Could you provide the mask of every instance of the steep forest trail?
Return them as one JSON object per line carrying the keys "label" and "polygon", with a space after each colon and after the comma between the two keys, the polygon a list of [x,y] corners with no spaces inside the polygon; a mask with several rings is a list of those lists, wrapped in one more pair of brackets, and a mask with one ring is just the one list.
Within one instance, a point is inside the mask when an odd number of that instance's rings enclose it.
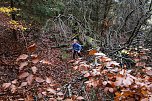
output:
{"label": "steep forest trail", "polygon": [[[45,35],[44,35],[42,40],[34,42],[31,38],[30,34],[27,34],[30,36],[26,36],[26,42],[29,43],[27,47],[31,44],[31,42],[35,44],[36,50],[33,52],[29,53],[26,48],[25,44],[21,42],[24,42],[23,38],[20,39],[21,43],[17,42],[13,42],[15,41],[11,39],[11,30],[9,30],[9,26],[8,23],[11,19],[0,12],[1,19],[0,17],[0,27],[1,31],[0,36],[0,44],[1,42],[0,49],[0,101],[29,101],[33,101],[33,99],[37,99],[39,101],[46,98],[47,97],[52,95],[50,94],[46,94],[49,87],[57,91],[57,87],[58,89],[69,82],[74,78],[80,74],[78,73],[74,73],[71,67],[68,62],[69,61],[71,60],[70,53],[61,52],[62,50],[58,48],[51,48],[49,47],[54,46],[57,44],[53,41],[48,39],[49,36]],[[21,55],[25,55],[25,54],[28,56],[26,60],[22,59],[18,61],[16,61],[19,56]],[[33,55],[35,60],[30,60],[32,56]],[[68,57],[62,57],[65,53]]]}

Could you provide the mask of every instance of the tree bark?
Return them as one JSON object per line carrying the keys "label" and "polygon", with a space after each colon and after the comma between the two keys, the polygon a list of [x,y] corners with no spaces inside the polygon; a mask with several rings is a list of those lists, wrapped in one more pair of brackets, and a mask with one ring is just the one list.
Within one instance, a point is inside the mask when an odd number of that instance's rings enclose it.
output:
{"label": "tree bark", "polygon": [[[12,32],[13,38],[14,39],[17,41],[17,34],[15,29],[13,28]],[[12,20],[16,20],[15,15],[15,14],[14,10],[11,14]],[[14,2],[15,1],[11,0],[10,4],[11,2],[11,7],[13,10],[14,6]]]}

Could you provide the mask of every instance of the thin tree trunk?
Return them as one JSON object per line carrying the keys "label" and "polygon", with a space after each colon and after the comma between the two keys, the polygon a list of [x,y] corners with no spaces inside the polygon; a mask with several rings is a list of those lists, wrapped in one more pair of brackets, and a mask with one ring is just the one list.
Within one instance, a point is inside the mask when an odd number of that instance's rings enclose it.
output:
{"label": "thin tree trunk", "polygon": [[[17,42],[17,37],[16,30],[14,29],[12,31],[13,37]],[[16,20],[15,16],[15,12],[13,11],[11,15],[12,16],[12,20]],[[14,2],[15,1],[11,0],[11,7],[13,10],[14,6]]]}

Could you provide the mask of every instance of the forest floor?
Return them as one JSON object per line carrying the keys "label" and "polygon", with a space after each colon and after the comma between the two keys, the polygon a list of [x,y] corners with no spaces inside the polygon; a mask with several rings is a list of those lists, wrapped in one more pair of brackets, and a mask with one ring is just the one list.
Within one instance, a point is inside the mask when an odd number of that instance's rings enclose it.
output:
{"label": "forest floor", "polygon": [[[47,35],[43,36],[42,40],[34,41],[32,40],[30,35],[26,37],[26,42],[24,38],[21,38],[21,42],[14,42],[10,37],[10,39],[6,39],[4,35],[9,35],[10,31],[6,31],[3,33],[1,33],[0,38],[0,44],[1,42],[0,49],[0,101],[56,101],[56,100],[52,98],[59,98],[63,96],[61,95],[67,95],[67,99],[68,97],[67,92],[69,92],[68,89],[67,84],[68,84],[79,77],[80,77],[81,73],[77,71],[75,71],[72,67],[72,63],[76,61],[71,60],[71,56],[72,52],[68,51],[64,51],[63,49],[59,48],[51,48],[51,46],[55,46],[56,44],[53,40],[49,39]],[[76,81],[77,83],[73,89],[77,94],[79,91],[79,87],[80,83]],[[4,25],[4,20],[0,20],[0,29],[6,29]],[[151,60],[147,62],[147,66],[151,66],[152,60]],[[23,46],[23,42],[24,42],[28,44],[27,46]],[[150,51],[147,55],[149,56],[152,55]],[[64,100],[67,101],[74,101],[72,100]],[[56,96],[55,93],[59,93]]]}

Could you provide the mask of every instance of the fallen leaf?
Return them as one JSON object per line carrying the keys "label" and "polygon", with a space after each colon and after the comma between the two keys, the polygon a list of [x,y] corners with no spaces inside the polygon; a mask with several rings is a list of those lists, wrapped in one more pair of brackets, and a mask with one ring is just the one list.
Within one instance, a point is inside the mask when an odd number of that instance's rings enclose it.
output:
{"label": "fallen leaf", "polygon": [[11,83],[3,83],[2,87],[5,89],[9,88],[11,85]]}
{"label": "fallen leaf", "polygon": [[35,43],[31,45],[26,49],[30,52],[32,52],[36,51],[36,44]]}
{"label": "fallen leaf", "polygon": [[40,100],[43,96],[42,93],[38,93],[38,95],[37,95]]}
{"label": "fallen leaf", "polygon": [[94,53],[95,56],[99,56],[102,57],[107,56],[103,53]]}
{"label": "fallen leaf", "polygon": [[109,62],[113,59],[106,57],[102,57],[101,56],[100,61],[104,63],[107,62]]}
{"label": "fallen leaf", "polygon": [[46,77],[46,83],[51,83],[52,82],[52,78],[50,77]]}
{"label": "fallen leaf", "polygon": [[51,88],[47,88],[47,91],[51,93],[52,94],[56,94],[56,91],[55,90]]}
{"label": "fallen leaf", "polygon": [[62,96],[65,95],[61,92],[58,92],[57,94],[58,96]]}
{"label": "fallen leaf", "polygon": [[53,98],[51,98],[47,101],[57,101],[57,99]]}
{"label": "fallen leaf", "polygon": [[26,78],[26,80],[29,86],[30,85],[31,85],[33,81],[33,77],[34,77],[32,74],[30,75]]}
{"label": "fallen leaf", "polygon": [[42,79],[43,78],[38,77],[35,78],[36,82],[41,83],[45,81]]}
{"label": "fallen leaf", "polygon": [[39,62],[39,57],[36,55],[31,55],[32,59],[32,62],[35,64]]}
{"label": "fallen leaf", "polygon": [[40,62],[44,64],[48,64],[46,65],[52,64],[47,60],[41,60]]}
{"label": "fallen leaf", "polygon": [[23,54],[19,56],[16,61],[23,60],[27,59],[28,57],[28,55],[27,54]]}
{"label": "fallen leaf", "polygon": [[27,98],[26,96],[25,101],[33,101],[34,97],[33,99],[32,95],[27,95]]}
{"label": "fallen leaf", "polygon": [[68,61],[68,63],[74,63],[75,61],[76,60],[72,60]]}
{"label": "fallen leaf", "polygon": [[17,79],[16,79],[12,81],[12,84],[16,84],[17,83]]}
{"label": "fallen leaf", "polygon": [[80,64],[79,67],[79,71],[87,71],[89,67],[89,65],[84,64]]}
{"label": "fallen leaf", "polygon": [[120,64],[115,61],[110,61],[109,63],[108,61],[106,67],[110,67],[119,66],[119,65]]}
{"label": "fallen leaf", "polygon": [[19,74],[19,79],[21,79],[25,78],[29,76],[29,73],[27,72],[22,73],[20,76]]}
{"label": "fallen leaf", "polygon": [[139,101],[150,101],[152,100],[148,100],[148,98],[144,98]]}
{"label": "fallen leaf", "polygon": [[16,101],[24,101],[24,99],[22,98],[20,98]]}
{"label": "fallen leaf", "polygon": [[71,99],[70,99],[66,99],[63,101],[75,101]]}
{"label": "fallen leaf", "polygon": [[57,97],[57,100],[59,101],[61,101],[65,98],[63,97]]}
{"label": "fallen leaf", "polygon": [[109,88],[109,92],[113,93],[114,91],[114,89],[113,88]]}
{"label": "fallen leaf", "polygon": [[150,70],[146,71],[147,74],[151,76],[152,74],[152,70]]}
{"label": "fallen leaf", "polygon": [[27,82],[22,82],[20,86],[21,87],[27,86]]}
{"label": "fallen leaf", "polygon": [[152,101],[152,94],[149,98],[149,101]]}
{"label": "fallen leaf", "polygon": [[145,67],[146,70],[152,70],[152,67]]}
{"label": "fallen leaf", "polygon": [[78,66],[74,66],[73,69],[76,70],[78,69]]}
{"label": "fallen leaf", "polygon": [[37,70],[37,67],[33,66],[34,67],[31,67],[33,73],[36,74]]}
{"label": "fallen leaf", "polygon": [[84,97],[80,96],[79,97],[78,95],[77,100],[84,100]]}
{"label": "fallen leaf", "polygon": [[123,79],[122,77],[118,77],[115,79],[117,79],[115,83],[116,86],[118,86],[122,85]]}
{"label": "fallen leaf", "polygon": [[17,88],[15,85],[11,85],[11,92],[14,93],[16,92]]}
{"label": "fallen leaf", "polygon": [[90,77],[91,76],[90,73],[86,72],[88,73],[85,73],[84,77]]}
{"label": "fallen leaf", "polygon": [[105,87],[104,90],[105,94],[106,93],[109,91],[109,87]]}
{"label": "fallen leaf", "polygon": [[41,93],[44,95],[47,95],[47,92],[45,91]]}
{"label": "fallen leaf", "polygon": [[126,77],[126,79],[123,79],[123,83],[126,87],[130,87],[128,86],[130,85],[133,83],[133,79],[129,77]]}
{"label": "fallen leaf", "polygon": [[105,80],[103,83],[104,86],[108,84],[107,80],[106,82]]}
{"label": "fallen leaf", "polygon": [[89,51],[89,55],[93,55],[98,52],[97,51],[97,50],[93,49]]}
{"label": "fallen leaf", "polygon": [[28,65],[28,62],[24,62],[20,63],[19,71],[20,70],[21,70],[26,66]]}

